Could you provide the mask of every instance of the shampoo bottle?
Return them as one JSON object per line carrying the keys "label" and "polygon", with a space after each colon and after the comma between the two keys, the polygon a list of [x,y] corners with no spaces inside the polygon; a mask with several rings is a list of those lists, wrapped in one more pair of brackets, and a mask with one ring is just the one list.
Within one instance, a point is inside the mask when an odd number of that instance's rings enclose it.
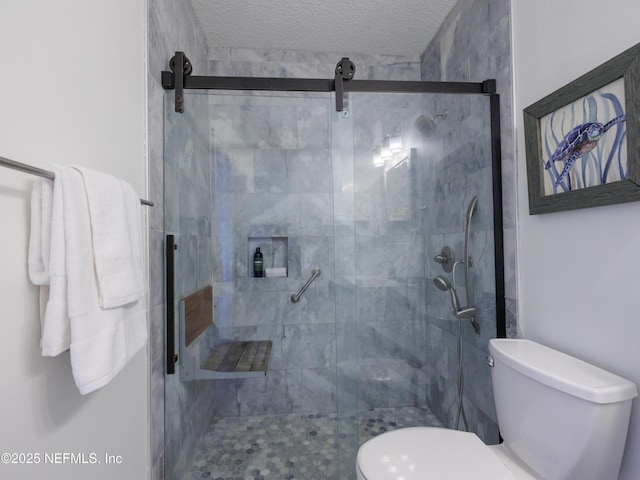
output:
{"label": "shampoo bottle", "polygon": [[263,277],[263,256],[261,252],[259,247],[257,247],[253,259],[254,277]]}

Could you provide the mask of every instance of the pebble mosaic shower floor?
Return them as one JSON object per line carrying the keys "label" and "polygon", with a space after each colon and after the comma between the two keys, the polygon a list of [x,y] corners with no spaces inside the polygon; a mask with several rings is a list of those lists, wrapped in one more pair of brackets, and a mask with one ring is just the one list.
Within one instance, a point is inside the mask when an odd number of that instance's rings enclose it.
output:
{"label": "pebble mosaic shower floor", "polygon": [[[399,428],[414,426],[442,426],[433,413],[426,407],[398,407],[370,409],[359,413],[357,420],[354,416],[338,425],[336,414],[297,414],[218,418],[214,420],[210,431],[195,455],[193,465],[182,480],[355,480],[355,455],[360,444],[378,434]],[[349,438],[353,439],[356,427],[358,431],[358,444],[349,445]]]}

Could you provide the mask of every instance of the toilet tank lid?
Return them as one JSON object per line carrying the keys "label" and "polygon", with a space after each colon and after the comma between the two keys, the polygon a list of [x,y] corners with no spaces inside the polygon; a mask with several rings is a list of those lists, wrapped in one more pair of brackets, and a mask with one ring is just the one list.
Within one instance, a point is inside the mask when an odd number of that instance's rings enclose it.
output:
{"label": "toilet tank lid", "polygon": [[532,341],[521,339],[491,339],[489,343],[489,350],[494,359],[523,374],[544,384],[573,396],[595,403],[603,404],[620,402],[634,398],[639,394],[636,385],[628,380],[605,370],[566,354]]}

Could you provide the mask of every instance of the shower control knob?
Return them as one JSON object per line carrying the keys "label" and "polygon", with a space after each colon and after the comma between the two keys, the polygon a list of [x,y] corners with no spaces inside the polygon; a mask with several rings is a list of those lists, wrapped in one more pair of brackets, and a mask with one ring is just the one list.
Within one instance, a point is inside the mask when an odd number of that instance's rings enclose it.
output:
{"label": "shower control knob", "polygon": [[444,271],[449,273],[453,270],[454,256],[452,250],[447,246],[442,248],[440,253],[433,258],[434,262],[441,264]]}
{"label": "shower control knob", "polygon": [[448,258],[446,254],[439,254],[434,257],[434,261],[437,263],[446,263],[448,260]]}

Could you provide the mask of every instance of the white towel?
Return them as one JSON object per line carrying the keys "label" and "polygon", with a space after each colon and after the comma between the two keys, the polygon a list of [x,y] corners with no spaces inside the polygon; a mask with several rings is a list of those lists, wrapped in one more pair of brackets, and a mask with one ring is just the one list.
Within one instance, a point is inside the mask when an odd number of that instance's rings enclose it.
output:
{"label": "white towel", "polygon": [[[42,355],[55,355],[69,348],[74,379],[80,393],[86,394],[105,385],[118,374],[134,354],[144,346],[147,340],[146,313],[144,295],[141,299],[116,308],[102,308],[100,304],[93,251],[91,224],[87,196],[81,172],[73,168],[54,166],[55,177],[51,215],[50,258],[49,262],[50,294],[43,323],[42,340]],[[39,264],[35,259],[38,246],[37,236],[42,237],[42,228],[35,227],[32,231],[34,254],[34,277]],[[33,196],[37,199],[41,196],[37,191]],[[142,282],[142,290],[146,293],[146,285]],[[47,250],[43,244],[42,251]]]}
{"label": "white towel", "polygon": [[[145,298],[118,308],[105,309],[100,306],[92,248],[90,214],[82,176],[78,170],[71,168],[62,168],[56,175],[56,179],[61,178],[64,203],[64,224],[67,255],[68,295],[69,316],[71,329],[71,361],[74,379],[81,393],[85,394],[103,386],[113,379],[136,352],[144,346],[147,339]],[[138,201],[137,208],[141,208]]]}
{"label": "white towel", "polygon": [[[32,192],[31,203],[31,226],[28,259],[28,271],[31,282],[40,287],[40,312],[41,334],[40,345],[44,356],[54,356],[68,349],[70,344],[66,291],[66,270],[64,254],[64,233],[62,221],[62,196],[60,190],[55,190],[56,217],[52,217],[54,200],[54,182],[47,179],[37,179]],[[50,261],[52,247],[54,251],[55,262]],[[56,239],[52,243],[52,233]]]}
{"label": "white towel", "polygon": [[69,349],[70,345],[70,327],[68,318],[67,297],[66,258],[63,217],[63,199],[60,183],[44,179],[37,179],[32,192],[31,215],[31,229],[28,261],[29,275],[32,283],[40,286],[40,304],[41,337],[40,344],[43,356],[55,356]]}
{"label": "white towel", "polygon": [[31,225],[29,245],[28,264],[29,277],[32,283],[36,285],[48,285],[50,280],[49,271],[50,241],[51,243],[51,218],[53,195],[53,181],[44,178],[40,178],[35,181],[31,196]]}
{"label": "white towel", "polygon": [[129,183],[107,174],[75,166],[82,174],[88,202],[91,226],[93,252],[101,306],[105,308],[115,308],[138,300],[144,296],[143,284],[144,274],[143,275],[142,226],[141,207],[139,197]]}
{"label": "white towel", "polygon": [[265,273],[266,277],[286,277],[287,275],[287,268],[285,267],[274,267],[272,268],[267,268],[265,269]]}

